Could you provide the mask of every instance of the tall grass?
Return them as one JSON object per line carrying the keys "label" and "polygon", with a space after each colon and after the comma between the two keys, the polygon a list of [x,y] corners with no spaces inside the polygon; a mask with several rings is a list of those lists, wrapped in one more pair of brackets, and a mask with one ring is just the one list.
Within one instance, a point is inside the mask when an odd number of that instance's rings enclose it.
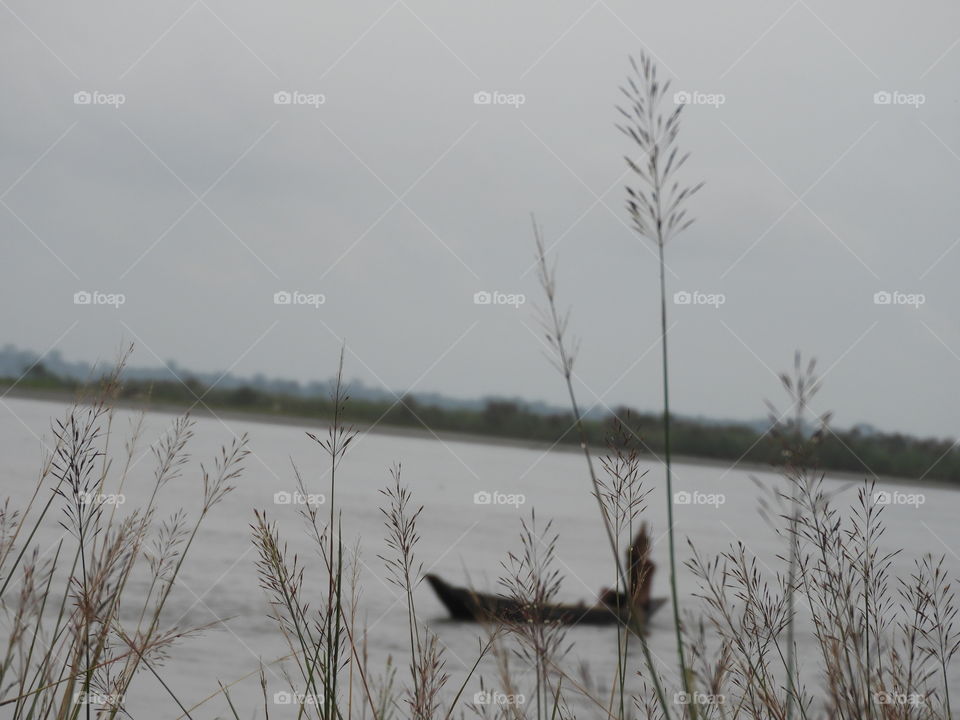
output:
{"label": "tall grass", "polygon": [[[703,615],[690,627],[674,626],[680,637],[680,687],[672,707],[665,704],[660,674],[647,655],[643,680],[650,683],[650,695],[633,697],[635,707],[647,717],[692,717],[753,718],[951,718],[949,665],[960,648],[956,598],[942,558],[924,555],[908,578],[894,576],[892,563],[899,551],[881,551],[884,526],[874,484],[864,481],[852,506],[840,508],[816,467],[816,450],[828,431],[830,412],[817,417],[808,430],[806,414],[821,385],[814,360],[805,364],[797,352],[792,373],[780,376],[791,404],[783,414],[770,404],[771,431],[782,443],[781,471],[788,487],[774,490],[775,504],[764,509],[785,545],[784,570],[771,577],[742,541],[717,554],[705,554],[688,540],[689,559],[685,563],[697,582]],[[634,438],[629,430],[611,444],[612,456],[602,462],[609,482],[598,481],[603,515],[619,530],[625,517],[639,518],[644,493],[637,489],[640,474],[634,458],[624,450]],[[800,631],[812,636],[818,649],[821,686],[812,691],[804,687],[796,647]],[[606,706],[605,717],[632,717],[623,702]],[[556,306],[556,287],[551,268],[547,305]],[[618,677],[628,660],[624,644],[618,644]],[[548,267],[539,233],[535,241],[541,269]],[[805,624],[798,630],[798,597],[804,601]]]}
{"label": "tall grass", "polygon": [[665,247],[668,243],[695,221],[687,213],[686,203],[703,185],[683,185],[676,176],[689,157],[677,145],[683,104],[677,105],[671,111],[663,107],[671,82],[659,80],[656,67],[650,57],[643,54],[639,64],[631,60],[633,72],[622,91],[627,101],[626,107],[618,108],[625,121],[618,128],[635,143],[640,154],[638,158],[626,157],[626,162],[641,184],[627,189],[628,200],[627,204],[635,229],[640,236],[655,243],[659,262],[660,308],[662,365],[664,458],[666,486],[671,598],[679,666],[684,692],[689,696],[691,688],[685,656],[676,579],[676,545],[675,541],[670,426],[668,339]]}
{"label": "tall grass", "polygon": [[[790,401],[787,411],[780,413],[768,401],[769,417],[772,434],[780,439],[782,447],[782,472],[789,478],[800,478],[806,473],[815,471],[817,462],[816,453],[830,419],[830,412],[816,418],[816,426],[812,433],[807,433],[806,416],[810,404],[820,388],[820,379],[816,373],[816,361],[812,358],[804,365],[801,353],[797,351],[794,358],[793,374],[781,373],[780,377],[781,383]],[[797,545],[793,540],[797,531],[800,508],[795,482],[790,482],[786,499],[788,523],[787,541],[789,546],[786,585],[786,606],[788,614],[786,629],[786,719],[791,720],[794,715],[796,660],[795,625],[795,604],[794,597],[798,559]]]}
{"label": "tall grass", "polygon": [[[416,610],[415,591],[424,576],[415,552],[419,539],[418,523],[422,507],[413,508],[411,491],[402,483],[400,464],[389,470],[391,482],[382,492],[386,504],[381,509],[387,534],[384,544],[387,552],[379,556],[385,564],[388,580],[401,592],[405,604],[409,645],[409,677],[403,689],[397,687],[395,668],[388,666],[380,684],[375,681],[365,653],[366,639],[358,636],[355,619],[360,548],[356,548],[350,559],[344,556],[342,515],[335,499],[339,468],[358,432],[342,420],[349,397],[343,381],[343,351],[331,399],[336,412],[325,436],[306,433],[328,457],[327,516],[322,522],[317,505],[306,504],[301,511],[309,537],[321,557],[320,581],[326,588],[325,602],[312,609],[309,599],[310,578],[316,576],[318,567],[305,568],[297,556],[289,553],[274,522],[268,520],[265,512],[257,512],[252,539],[259,552],[258,572],[273,611],[273,617],[291,652],[283,658],[295,662],[298,680],[291,683],[290,693],[300,705],[298,714],[326,719],[370,716],[378,720],[395,716],[420,720],[450,717],[480,663],[492,647],[492,640],[481,646],[473,666],[469,668],[451,700],[442,694],[451,676],[445,671],[444,649],[436,634],[422,622]],[[302,497],[309,497],[319,488],[307,486],[300,471],[294,468]],[[349,681],[345,693],[341,683],[346,670]],[[358,678],[358,692],[354,692],[353,674]],[[349,588],[344,586],[345,579],[353,579]]]}
{"label": "tall grass", "polygon": [[[677,147],[682,105],[668,112],[661,108],[670,84],[659,80],[651,58],[642,56],[623,90],[629,106],[619,109],[626,122],[618,128],[635,142],[641,157],[626,160],[641,184],[628,188],[628,209],[638,234],[656,244],[659,269],[664,451],[671,599],[682,701],[668,707],[661,677],[640,634],[652,696],[635,698],[635,706],[649,717],[697,716],[792,718],[797,711],[804,719],[823,712],[829,717],[951,717],[947,667],[960,646],[960,636],[954,628],[956,602],[941,560],[925,557],[909,581],[898,578],[901,605],[895,609],[888,592],[893,553],[881,554],[877,545],[884,531],[870,484],[860,488],[851,526],[841,531],[843,514],[835,508],[815,467],[815,451],[830,415],[819,417],[821,429],[807,437],[803,416],[820,385],[812,360],[805,368],[797,353],[793,375],[780,377],[791,399],[792,423],[773,416],[773,431],[783,442],[782,471],[790,489],[781,496],[787,507],[778,530],[787,543],[786,571],[771,586],[742,542],[721,554],[706,558],[691,544],[687,565],[701,586],[698,596],[705,604],[704,617],[688,629],[681,623],[677,582],[678,553],[674,530],[665,245],[693,223],[685,205],[703,184],[683,185],[676,175],[689,156]],[[548,263],[540,230],[534,226],[540,281],[549,309],[543,314],[555,365],[565,380],[576,426],[580,416],[571,379],[574,353],[564,346],[570,317],[557,311],[555,266]],[[813,634],[820,645],[825,686],[823,706],[814,710],[814,695],[803,689],[796,654],[797,593],[806,598]],[[581,440],[588,471],[616,563],[619,557],[611,517],[630,494],[622,485],[601,495],[588,444]],[[933,673],[912,667],[918,657],[939,669],[939,684],[927,685]],[[608,717],[630,717],[622,701],[607,710]],[[618,644],[618,679],[627,660],[626,643]],[[708,637],[714,632],[721,640],[711,661]],[[899,638],[889,633],[897,609]],[[699,687],[706,689],[707,705],[701,704]],[[820,593],[819,604],[809,599],[814,588]],[[896,672],[905,656],[909,670]],[[619,476],[607,462],[608,475]],[[929,702],[942,694],[942,704]]]}
{"label": "tall grass", "polygon": [[[144,671],[159,678],[156,669],[176,642],[204,628],[163,625],[162,614],[184,563],[194,545],[204,520],[231,490],[247,454],[245,437],[224,447],[209,470],[201,466],[195,495],[199,510],[192,516],[181,510],[162,520],[157,517],[157,500],[173,484],[184,495],[185,471],[193,425],[188,417],[179,418],[152,449],[155,467],[147,502],[121,517],[118,509],[129,474],[140,451],[141,421],[134,422],[120,462],[115,465],[110,456],[114,401],[128,350],[92,397],[83,398],[53,424],[53,441],[27,506],[21,511],[9,511],[9,499],[0,520],[0,605],[11,623],[0,674],[0,706],[8,718],[117,717],[135,678]],[[43,551],[37,541],[58,515],[62,534]],[[131,589],[132,577],[145,570],[147,590]]]}

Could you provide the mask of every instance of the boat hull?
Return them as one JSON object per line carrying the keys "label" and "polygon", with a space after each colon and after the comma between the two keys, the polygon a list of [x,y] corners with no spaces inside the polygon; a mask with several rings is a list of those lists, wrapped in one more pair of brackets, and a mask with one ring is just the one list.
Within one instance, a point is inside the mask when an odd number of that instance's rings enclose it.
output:
{"label": "boat hull", "polygon": [[[478,592],[452,585],[436,575],[428,574],[426,578],[432,589],[449,613],[452,619],[473,622],[503,622],[512,623],[529,621],[529,614],[517,600],[505,596]],[[537,612],[543,622],[571,625],[597,626],[631,623],[631,612],[629,608],[612,606],[604,603],[590,605],[582,604],[551,604]],[[646,622],[650,615],[665,602],[665,598],[653,598],[643,606],[633,610],[633,622]]]}

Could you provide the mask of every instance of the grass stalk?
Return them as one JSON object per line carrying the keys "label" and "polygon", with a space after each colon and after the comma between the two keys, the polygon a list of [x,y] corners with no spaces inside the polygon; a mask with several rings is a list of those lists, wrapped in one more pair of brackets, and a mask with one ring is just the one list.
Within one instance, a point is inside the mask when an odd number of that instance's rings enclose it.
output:
{"label": "grass stalk", "polygon": [[[687,217],[686,202],[702,187],[702,183],[691,186],[681,185],[674,177],[687,160],[690,154],[680,152],[676,144],[680,128],[681,104],[669,112],[660,109],[670,85],[669,81],[661,82],[657,76],[657,68],[650,57],[643,53],[639,65],[631,58],[633,72],[622,91],[628,101],[628,108],[617,108],[627,122],[617,127],[637,145],[641,153],[638,159],[626,158],[627,165],[640,180],[640,186],[627,188],[627,206],[638,234],[656,244],[659,274],[662,377],[664,407],[663,424],[671,599],[675,631],[679,671],[684,692],[690,697],[690,675],[685,656],[676,572],[676,552],[673,499],[673,479],[670,436],[671,422],[669,395],[669,367],[665,246],[676,236],[691,225],[693,220]],[[691,704],[691,716],[696,718],[696,707]]]}

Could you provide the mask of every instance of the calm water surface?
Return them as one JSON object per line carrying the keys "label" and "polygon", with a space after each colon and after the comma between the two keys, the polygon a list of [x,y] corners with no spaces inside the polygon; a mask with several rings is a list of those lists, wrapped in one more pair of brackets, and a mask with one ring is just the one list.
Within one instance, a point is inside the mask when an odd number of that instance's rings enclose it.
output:
{"label": "calm water surface", "polygon": [[[392,655],[403,677],[407,667],[406,609],[377,555],[386,553],[380,505],[393,463],[402,463],[402,476],[423,508],[418,555],[425,568],[460,584],[469,578],[476,587],[496,589],[501,562],[516,546],[521,517],[536,507],[538,525],[551,518],[559,535],[558,564],[564,575],[562,598],[593,601],[599,588],[612,583],[611,563],[582,459],[578,454],[370,434],[361,436],[341,467],[336,492],[348,544],[361,540],[361,616],[368,627],[368,651],[375,676]],[[249,537],[254,508],[266,510],[308,568],[309,583],[319,586],[322,576],[318,556],[305,538],[303,524],[294,506],[274,504],[275,493],[295,490],[291,461],[297,464],[314,493],[329,493],[326,456],[303,432],[311,428],[199,417],[190,449],[193,461],[183,477],[167,488],[161,507],[164,516],[181,506],[195,513],[200,501],[199,461],[210,464],[221,445],[248,431],[252,454],[235,491],[212,512],[182,572],[164,621],[185,626],[217,623],[201,637],[186,640],[174,650],[161,671],[166,683],[188,707],[216,691],[218,679],[226,684],[247,676],[231,692],[246,717],[263,717],[257,668],[288,652],[272,622],[255,571],[256,554]],[[772,474],[684,464],[676,466],[675,491],[724,495],[722,505],[681,505],[675,514],[682,559],[688,556],[686,537],[704,554],[716,553],[741,540],[770,575],[782,566],[776,559],[783,546],[758,514],[758,490],[749,475],[770,486],[780,481]],[[884,549],[904,548],[895,565],[905,569],[924,553],[946,554],[951,571],[959,568],[960,526],[956,520],[960,495],[945,489],[884,487],[925,494],[923,506],[890,505]],[[50,441],[50,421],[65,409],[54,403],[6,398],[0,412],[1,490],[18,504],[31,494],[42,456],[40,438]],[[477,654],[478,627],[446,621],[444,610],[425,584],[416,591],[417,610],[443,641],[451,687],[456,687]],[[611,677],[616,666],[614,629],[572,629],[567,637],[574,645],[567,662],[571,671],[586,663],[597,680]],[[652,490],[644,517],[654,527],[657,594],[667,594],[667,554],[663,468],[651,461],[647,484]],[[134,718],[178,717],[174,704],[158,682],[144,674],[127,706]],[[648,631],[651,648],[669,676],[675,658],[669,610],[662,610]],[[128,509],[148,494],[153,463],[149,453],[135,466],[125,491]],[[482,491],[525,495],[524,506],[475,504],[474,494]],[[168,428],[174,417],[165,414],[147,415],[142,451]],[[679,576],[684,611],[698,612],[694,578],[682,567]],[[41,550],[48,550],[63,532],[54,513],[40,537]],[[815,677],[816,649],[807,635],[799,637],[801,660]],[[192,715],[197,718],[224,716],[228,707],[217,697]],[[271,693],[287,689],[281,665],[272,665],[267,672]],[[135,413],[119,411],[113,427],[125,437]],[[499,687],[493,662],[481,666],[487,687]],[[856,488],[846,487],[843,497],[854,500]],[[474,683],[465,695],[470,700],[480,684]],[[578,715],[593,716],[586,704]],[[270,717],[285,717],[281,706]]]}

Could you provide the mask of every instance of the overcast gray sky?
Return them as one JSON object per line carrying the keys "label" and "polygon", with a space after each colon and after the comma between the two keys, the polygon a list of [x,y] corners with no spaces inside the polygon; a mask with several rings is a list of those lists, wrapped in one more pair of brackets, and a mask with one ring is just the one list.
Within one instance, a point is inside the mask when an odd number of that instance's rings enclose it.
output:
{"label": "overcast gray sky", "polygon": [[[137,342],[137,366],[172,359],[190,368],[313,379],[332,375],[340,337],[349,342],[348,375],[395,390],[434,390],[465,398],[493,392],[562,403],[562,385],[544,360],[535,322],[530,213],[535,211],[559,264],[561,291],[583,345],[576,371],[583,402],[659,408],[657,272],[653,248],[631,232],[624,207],[626,139],[615,130],[615,107],[631,53],[652,52],[674,87],[704,102],[685,108],[681,144],[693,153],[685,178],[708,182],[692,205],[699,222],[668,248],[669,290],[724,295],[723,306],[671,305],[672,391],[677,412],[752,419],[763,414],[763,398],[781,399],[773,372],[789,368],[795,347],[818,357],[827,377],[815,410],[835,409],[838,425],[868,420],[882,428],[950,436],[960,431],[955,399],[960,380],[958,181],[960,177],[960,7],[956,3],[824,2],[643,3],[608,0],[459,3],[407,0],[356,3],[196,1],[51,3],[0,2],[0,128],[2,132],[0,341],[86,360],[111,357],[123,338]],[[474,292],[525,293],[522,307],[474,304]],[[124,294],[123,306],[73,304],[79,291]],[[275,292],[323,293],[324,305],[276,305]],[[875,304],[875,292],[922,294],[923,305]],[[475,92],[523,95],[520,104],[475,104]],[[290,105],[274,103],[277,92],[300,93]]]}

